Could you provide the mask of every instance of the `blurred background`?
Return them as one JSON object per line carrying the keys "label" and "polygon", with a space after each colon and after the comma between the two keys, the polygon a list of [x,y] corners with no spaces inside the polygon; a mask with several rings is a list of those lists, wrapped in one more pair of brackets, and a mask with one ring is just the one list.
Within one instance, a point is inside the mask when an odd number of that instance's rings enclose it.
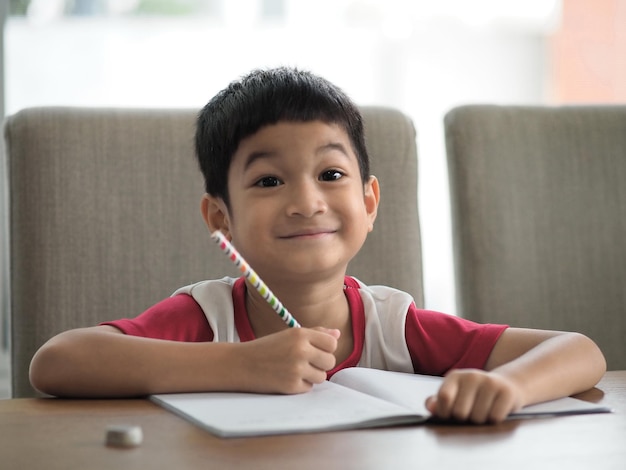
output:
{"label": "blurred background", "polygon": [[[4,117],[27,107],[44,105],[199,108],[230,81],[254,68],[287,65],[310,70],[341,86],[359,105],[390,105],[409,115],[416,125],[419,157],[419,192],[426,308],[456,314],[446,162],[442,123],[444,114],[454,106],[471,103],[563,105],[577,103],[614,103],[626,101],[626,0],[613,0],[371,0],[0,0],[2,27],[0,54],[0,112]],[[7,396],[6,376],[8,339],[6,167],[0,164],[0,342],[0,397]]]}

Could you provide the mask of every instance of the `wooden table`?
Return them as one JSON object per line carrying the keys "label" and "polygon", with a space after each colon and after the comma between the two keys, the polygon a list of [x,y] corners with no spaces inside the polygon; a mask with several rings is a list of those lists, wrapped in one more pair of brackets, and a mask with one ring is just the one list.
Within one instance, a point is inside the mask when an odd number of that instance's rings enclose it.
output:
{"label": "wooden table", "polygon": [[[614,413],[510,421],[496,426],[441,425],[430,424],[408,427],[254,438],[228,439],[218,438],[146,400],[92,400],[24,399],[0,400],[0,469],[21,469],[168,469],[177,470],[201,468],[306,469],[324,470],[339,469],[492,469],[527,469],[552,468],[597,470],[610,469],[626,469],[626,371],[607,372],[597,388],[581,394],[579,398],[612,406]],[[144,442],[140,447],[129,449],[110,448],[103,444],[108,424],[140,424],[144,433]]]}

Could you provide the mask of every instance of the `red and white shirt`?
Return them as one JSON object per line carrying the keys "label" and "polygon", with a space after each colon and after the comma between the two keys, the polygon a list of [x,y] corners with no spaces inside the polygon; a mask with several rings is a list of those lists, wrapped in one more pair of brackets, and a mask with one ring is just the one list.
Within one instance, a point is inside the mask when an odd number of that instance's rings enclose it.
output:
{"label": "red and white shirt", "polygon": [[[451,315],[417,308],[409,294],[386,286],[367,286],[353,277],[346,277],[344,291],[350,307],[354,342],[354,347],[350,356],[328,373],[329,377],[339,370],[354,366],[431,375],[444,375],[448,370],[458,368],[483,368],[498,338],[507,327],[506,325],[480,324]],[[158,303],[133,319],[123,319],[102,323],[114,326],[129,335],[188,342],[243,342],[255,339],[245,306],[246,284],[244,278],[226,278],[204,281],[178,289],[172,296]]]}

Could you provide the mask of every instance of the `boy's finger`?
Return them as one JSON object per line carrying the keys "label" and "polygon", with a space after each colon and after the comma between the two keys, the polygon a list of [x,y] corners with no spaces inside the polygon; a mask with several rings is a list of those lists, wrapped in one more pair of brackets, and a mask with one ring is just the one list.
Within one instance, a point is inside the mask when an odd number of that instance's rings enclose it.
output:
{"label": "boy's finger", "polygon": [[493,418],[492,417],[493,409],[497,395],[497,391],[488,387],[484,387],[479,390],[476,396],[470,416],[470,421],[471,421],[477,424],[482,424]]}
{"label": "boy's finger", "polygon": [[433,415],[437,415],[437,401],[436,396],[430,396],[426,399],[425,404],[425,406],[428,411]]}
{"label": "boy's finger", "polygon": [[506,395],[501,393],[495,398],[490,414],[489,418],[491,422],[497,423],[505,420],[508,415],[516,409],[513,403]]}
{"label": "boy's finger", "polygon": [[337,342],[339,330],[326,330],[329,331],[335,331],[338,333],[335,335],[330,334],[325,331],[320,331],[318,328],[317,333],[324,333],[320,334],[312,335],[310,339],[310,343],[316,348],[320,349],[325,352],[332,353],[336,350],[337,346]]}
{"label": "boy's finger", "polygon": [[310,364],[313,368],[324,372],[324,373],[332,369],[336,364],[336,358],[332,353],[320,352],[316,356],[311,359]]}
{"label": "boy's finger", "polygon": [[439,418],[446,419],[451,418],[454,405],[459,392],[458,388],[458,384],[455,380],[445,379],[435,397],[436,408],[435,413]]}
{"label": "boy's finger", "polygon": [[339,338],[341,333],[340,330],[336,329],[331,329],[323,327],[314,327],[316,328],[312,328],[313,330],[323,332],[337,339]]}

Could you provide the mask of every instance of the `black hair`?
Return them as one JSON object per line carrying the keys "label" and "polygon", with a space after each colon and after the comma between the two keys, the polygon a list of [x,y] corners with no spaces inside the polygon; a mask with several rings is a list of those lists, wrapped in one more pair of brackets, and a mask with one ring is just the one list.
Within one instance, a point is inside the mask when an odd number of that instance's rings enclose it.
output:
{"label": "black hair", "polygon": [[209,101],[198,115],[195,142],[197,159],[205,180],[205,191],[212,196],[220,197],[229,205],[227,180],[231,161],[241,141],[264,127],[281,121],[306,122],[317,120],[342,126],[347,133],[357,157],[363,184],[369,179],[369,157],[365,146],[362,117],[358,108],[342,90],[325,79],[308,72],[292,68],[282,67],[268,70],[255,70],[239,80],[233,82]]}

